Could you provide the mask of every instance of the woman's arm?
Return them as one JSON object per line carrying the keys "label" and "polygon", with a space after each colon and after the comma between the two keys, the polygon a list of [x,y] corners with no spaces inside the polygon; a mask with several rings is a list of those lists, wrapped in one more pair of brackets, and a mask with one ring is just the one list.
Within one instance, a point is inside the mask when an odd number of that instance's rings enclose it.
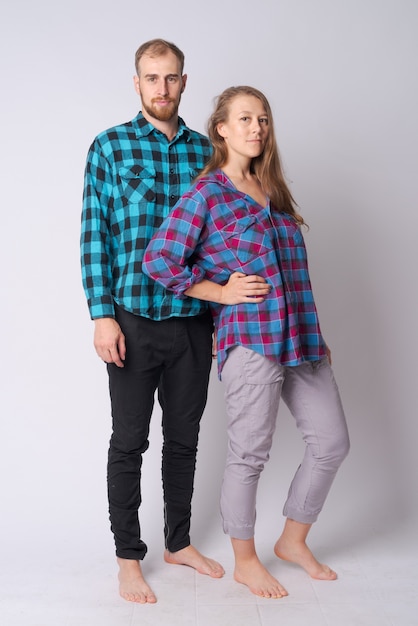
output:
{"label": "woman's arm", "polygon": [[154,235],[146,249],[141,267],[145,273],[181,298],[187,296],[224,305],[233,305],[243,303],[260,303],[271,290],[263,277],[252,275],[247,276],[241,272],[232,272],[224,285],[205,279],[205,271],[199,263],[188,264],[196,249],[204,243],[202,234],[206,225],[207,208],[205,200],[196,190],[192,189],[182,197]]}
{"label": "woman's arm", "polygon": [[271,287],[262,277],[254,275],[246,275],[240,272],[235,272],[230,275],[229,281],[224,285],[221,285],[206,279],[194,284],[184,292],[187,296],[224,305],[232,305],[251,302],[258,303],[264,301],[266,295],[270,293]]}

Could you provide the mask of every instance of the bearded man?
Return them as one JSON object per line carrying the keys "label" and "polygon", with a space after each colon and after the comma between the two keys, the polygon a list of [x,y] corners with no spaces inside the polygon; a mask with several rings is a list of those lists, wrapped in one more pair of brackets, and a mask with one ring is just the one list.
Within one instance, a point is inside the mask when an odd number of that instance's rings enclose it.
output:
{"label": "bearded man", "polygon": [[162,39],[154,39],[143,44],[136,52],[134,84],[143,108],[133,120],[104,131],[97,136],[89,149],[85,173],[81,238],[81,259],[83,283],[91,318],[95,322],[94,345],[99,357],[107,364],[112,414],[112,429],[108,458],[108,491],[110,522],[115,541],[120,593],[126,600],[142,603],[156,603],[156,596],[144,578],[141,564],[148,548],[142,538],[138,512],[141,502],[141,474],[142,456],[149,446],[148,436],[156,389],[162,410],[163,449],[162,454],[162,474],[164,505],[165,560],[169,563],[188,565],[209,576],[220,578],[225,573],[221,565],[201,554],[190,542],[191,505],[200,419],[205,408],[212,357],[212,320],[205,303],[197,299],[176,297],[142,273],[143,252],[154,233],[210,157],[211,147],[206,137],[188,128],[178,114],[181,96],[185,89],[187,77],[183,72],[184,55],[178,47]]}

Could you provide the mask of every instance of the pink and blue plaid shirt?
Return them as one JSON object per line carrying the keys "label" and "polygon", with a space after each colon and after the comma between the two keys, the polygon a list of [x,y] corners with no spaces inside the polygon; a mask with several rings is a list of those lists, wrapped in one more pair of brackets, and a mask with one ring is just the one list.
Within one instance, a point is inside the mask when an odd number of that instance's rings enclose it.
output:
{"label": "pink and blue plaid shirt", "polygon": [[262,276],[273,287],[263,303],[246,303],[235,305],[210,304],[217,332],[218,370],[220,374],[229,349],[236,345],[242,345],[286,366],[296,366],[303,362],[321,359],[326,355],[326,347],[321,333],[308,270],[306,249],[300,228],[295,220],[287,214],[274,210],[269,205],[262,207],[249,196],[238,191],[223,171],[219,170],[197,181],[180,199],[153,237],[146,250],[143,261],[143,271],[179,297],[185,297],[184,292],[193,284],[205,278],[224,285],[234,271]]}

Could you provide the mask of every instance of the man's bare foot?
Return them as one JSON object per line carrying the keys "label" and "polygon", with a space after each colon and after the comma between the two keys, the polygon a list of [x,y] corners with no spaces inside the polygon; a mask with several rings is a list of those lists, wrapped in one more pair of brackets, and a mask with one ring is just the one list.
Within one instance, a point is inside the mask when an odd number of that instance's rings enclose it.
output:
{"label": "man's bare foot", "polygon": [[305,542],[295,543],[288,542],[282,535],[276,543],[274,549],[274,553],[278,558],[295,563],[302,567],[312,578],[320,580],[333,580],[337,579],[337,574],[326,565],[319,563],[308,547]]}
{"label": "man's bare foot", "polygon": [[169,552],[167,549],[164,554],[164,558],[167,563],[174,564],[184,565],[192,567],[198,572],[214,578],[221,578],[225,572],[222,566],[215,561],[202,555],[198,550],[191,545],[190,545],[185,548],[175,552]]}
{"label": "man's bare foot", "polygon": [[286,590],[268,571],[259,560],[255,554],[252,558],[242,561],[235,566],[234,579],[238,582],[247,586],[254,595],[266,598],[278,599],[288,595]]}
{"label": "man's bare foot", "polygon": [[153,592],[144,579],[139,561],[128,559],[123,559],[118,557],[117,560],[119,567],[119,589],[121,597],[128,601],[135,602],[143,604],[148,603],[156,603],[157,601],[156,597]]}

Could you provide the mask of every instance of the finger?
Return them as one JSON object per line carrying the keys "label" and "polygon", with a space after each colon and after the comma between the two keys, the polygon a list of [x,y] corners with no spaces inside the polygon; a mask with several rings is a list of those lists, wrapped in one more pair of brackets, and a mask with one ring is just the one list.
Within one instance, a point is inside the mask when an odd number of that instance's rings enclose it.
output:
{"label": "finger", "polygon": [[245,301],[248,302],[257,303],[264,302],[265,298],[260,296],[245,296]]}
{"label": "finger", "polygon": [[249,276],[245,276],[245,282],[252,283],[256,282],[263,283],[267,283],[266,279],[264,277],[257,275],[247,275]]}
{"label": "finger", "polygon": [[332,365],[332,358],[330,349],[327,346],[326,351],[328,359],[330,365]]}
{"label": "finger", "polygon": [[248,283],[242,283],[238,286],[245,290],[249,291],[254,290],[252,291],[257,291],[257,290],[264,293],[268,293],[270,292],[272,288],[270,284],[266,283],[256,282],[252,282]]}
{"label": "finger", "polygon": [[124,367],[124,364],[116,348],[110,352],[111,362],[118,366],[119,367]]}
{"label": "finger", "polygon": [[125,336],[122,334],[119,339],[118,344],[118,352],[122,361],[124,361],[126,356],[126,349]]}
{"label": "finger", "polygon": [[271,290],[271,286],[267,284],[251,283],[245,287],[245,291],[249,291],[261,293],[269,293]]}
{"label": "finger", "polygon": [[107,363],[109,358],[110,358],[109,351],[101,346],[95,346],[96,352],[99,358],[103,361]]}
{"label": "finger", "polygon": [[270,293],[271,289],[267,286],[259,287],[252,286],[248,286],[242,290],[242,293],[249,296],[254,295],[267,295]]}
{"label": "finger", "polygon": [[116,345],[110,347],[98,349],[97,353],[104,362],[108,364],[113,363],[119,367],[123,367],[124,365],[121,359]]}

